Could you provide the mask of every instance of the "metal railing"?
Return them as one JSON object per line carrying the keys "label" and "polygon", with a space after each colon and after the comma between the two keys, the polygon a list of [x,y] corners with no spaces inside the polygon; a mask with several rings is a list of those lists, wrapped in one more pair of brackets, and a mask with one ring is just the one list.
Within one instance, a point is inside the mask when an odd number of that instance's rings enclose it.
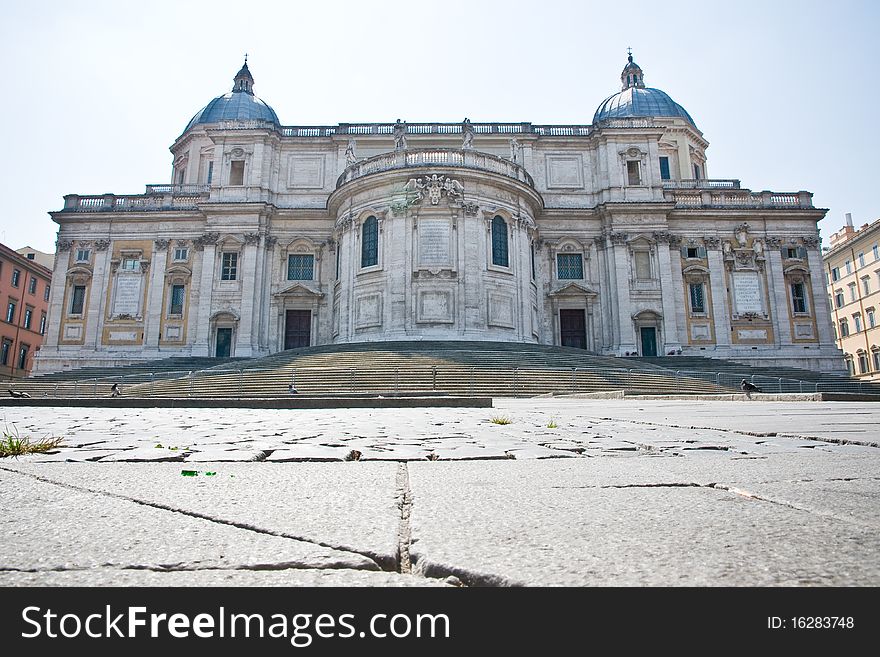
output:
{"label": "metal railing", "polygon": [[733,371],[727,372],[639,368],[582,367],[567,368],[495,367],[463,364],[454,366],[369,367],[235,368],[223,366],[199,370],[158,371],[50,381],[18,380],[10,382],[9,389],[28,392],[32,397],[63,398],[108,398],[114,396],[114,383],[121,396],[136,398],[168,397],[183,398],[263,398],[288,396],[292,394],[321,395],[366,394],[380,395],[409,394],[452,394],[470,396],[527,396],[551,393],[561,394],[601,392],[622,390],[628,393],[652,395],[722,394],[739,393],[744,378],[765,393],[798,393],[843,392],[880,395],[880,383],[828,378],[812,381]]}

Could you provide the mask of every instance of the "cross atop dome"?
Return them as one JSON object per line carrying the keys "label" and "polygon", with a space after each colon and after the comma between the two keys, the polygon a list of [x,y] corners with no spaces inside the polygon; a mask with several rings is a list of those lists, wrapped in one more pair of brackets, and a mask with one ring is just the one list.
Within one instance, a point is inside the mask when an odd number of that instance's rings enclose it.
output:
{"label": "cross atop dome", "polygon": [[246,52],[243,66],[236,75],[234,79],[234,86],[232,91],[236,93],[243,92],[252,95],[254,94],[253,89],[254,79],[248,68],[247,61],[247,54]]}
{"label": "cross atop dome", "polygon": [[645,88],[642,69],[634,62],[632,54],[632,49],[627,47],[628,58],[628,62],[621,73],[622,91],[632,87],[641,88]]}

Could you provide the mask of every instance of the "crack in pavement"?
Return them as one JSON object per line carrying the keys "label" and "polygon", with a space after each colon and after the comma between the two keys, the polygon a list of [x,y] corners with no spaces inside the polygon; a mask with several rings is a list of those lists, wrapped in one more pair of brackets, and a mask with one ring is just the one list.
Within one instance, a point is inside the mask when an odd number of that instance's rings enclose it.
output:
{"label": "crack in pavement", "polygon": [[159,503],[142,500],[124,495],[56,481],[42,476],[0,466],[0,470],[26,477],[68,489],[121,500],[148,507],[199,519],[260,534],[283,538],[319,546],[350,554],[355,554],[370,560],[375,565],[375,569],[366,567],[362,570],[380,570],[388,572],[397,572],[397,565],[392,558],[365,550],[359,550],[346,546],[333,544],[309,538],[276,531],[241,522],[217,518],[203,513],[182,509]]}
{"label": "crack in pavement", "polygon": [[750,431],[706,426],[670,424],[623,418],[599,417],[597,420],[627,422],[633,424],[671,428],[705,430],[732,433],[754,437],[771,437],[790,438],[844,445],[853,445],[880,448],[880,443],[852,439],[829,437],[821,437],[790,433]]}
{"label": "crack in pavement", "polygon": [[[123,564],[110,562],[97,565],[72,565],[41,567],[34,568],[0,567],[0,573],[9,572],[31,573],[68,572],[81,572],[99,569],[129,570],[159,572],[231,571],[272,571],[295,570],[344,570],[361,571],[365,569],[353,567],[350,563],[336,562],[329,562],[325,564],[308,564],[297,561],[250,564],[202,565],[182,563],[172,564]],[[367,572],[385,572],[371,570]]]}
{"label": "crack in pavement", "polygon": [[402,574],[412,574],[412,566],[410,554],[411,538],[411,527],[410,520],[412,505],[412,494],[409,481],[408,467],[406,461],[398,464],[397,477],[398,507],[400,511],[400,519],[398,527],[398,572]]}

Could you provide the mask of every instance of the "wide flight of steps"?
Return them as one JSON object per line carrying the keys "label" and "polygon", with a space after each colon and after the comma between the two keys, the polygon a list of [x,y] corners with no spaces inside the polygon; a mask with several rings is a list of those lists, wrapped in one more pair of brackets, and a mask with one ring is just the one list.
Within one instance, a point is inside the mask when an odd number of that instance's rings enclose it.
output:
{"label": "wide flight of steps", "polygon": [[712,373],[720,384],[730,386],[738,386],[743,378],[757,385],[767,392],[846,392],[880,395],[880,383],[861,381],[850,377],[792,367],[747,365],[724,359],[695,356],[660,356],[656,357],[620,358],[636,367],[640,363],[662,367],[672,371]]}
{"label": "wide flight of steps", "polygon": [[165,367],[151,372],[149,364],[117,369],[113,375],[95,378],[96,370],[82,370],[84,377],[76,382],[67,371],[63,378],[44,376],[16,383],[15,387],[36,396],[109,396],[112,384],[119,383],[125,396],[154,397],[260,397],[289,396],[292,384],[299,395],[401,394],[412,393],[490,396],[528,396],[551,393],[563,394],[622,390],[643,394],[717,393],[730,391],[703,376],[677,375],[650,363],[630,363],[618,358],[599,356],[574,348],[494,342],[417,342],[381,342],[332,345],[284,351],[266,357],[226,362],[208,359],[207,368],[197,369],[198,360],[189,361],[193,368],[174,371],[167,359],[161,362]]}

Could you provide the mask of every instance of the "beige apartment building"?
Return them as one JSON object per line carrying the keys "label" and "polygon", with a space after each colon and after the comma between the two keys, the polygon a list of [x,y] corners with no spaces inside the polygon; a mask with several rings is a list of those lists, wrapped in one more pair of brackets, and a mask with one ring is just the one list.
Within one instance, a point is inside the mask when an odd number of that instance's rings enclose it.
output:
{"label": "beige apartment building", "polygon": [[833,323],[838,346],[843,350],[850,375],[866,380],[880,380],[880,285],[880,220],[864,225],[858,230],[854,228],[851,215],[847,213],[845,227],[830,237],[830,248],[826,249],[823,257],[826,271],[826,279],[831,302]]}

